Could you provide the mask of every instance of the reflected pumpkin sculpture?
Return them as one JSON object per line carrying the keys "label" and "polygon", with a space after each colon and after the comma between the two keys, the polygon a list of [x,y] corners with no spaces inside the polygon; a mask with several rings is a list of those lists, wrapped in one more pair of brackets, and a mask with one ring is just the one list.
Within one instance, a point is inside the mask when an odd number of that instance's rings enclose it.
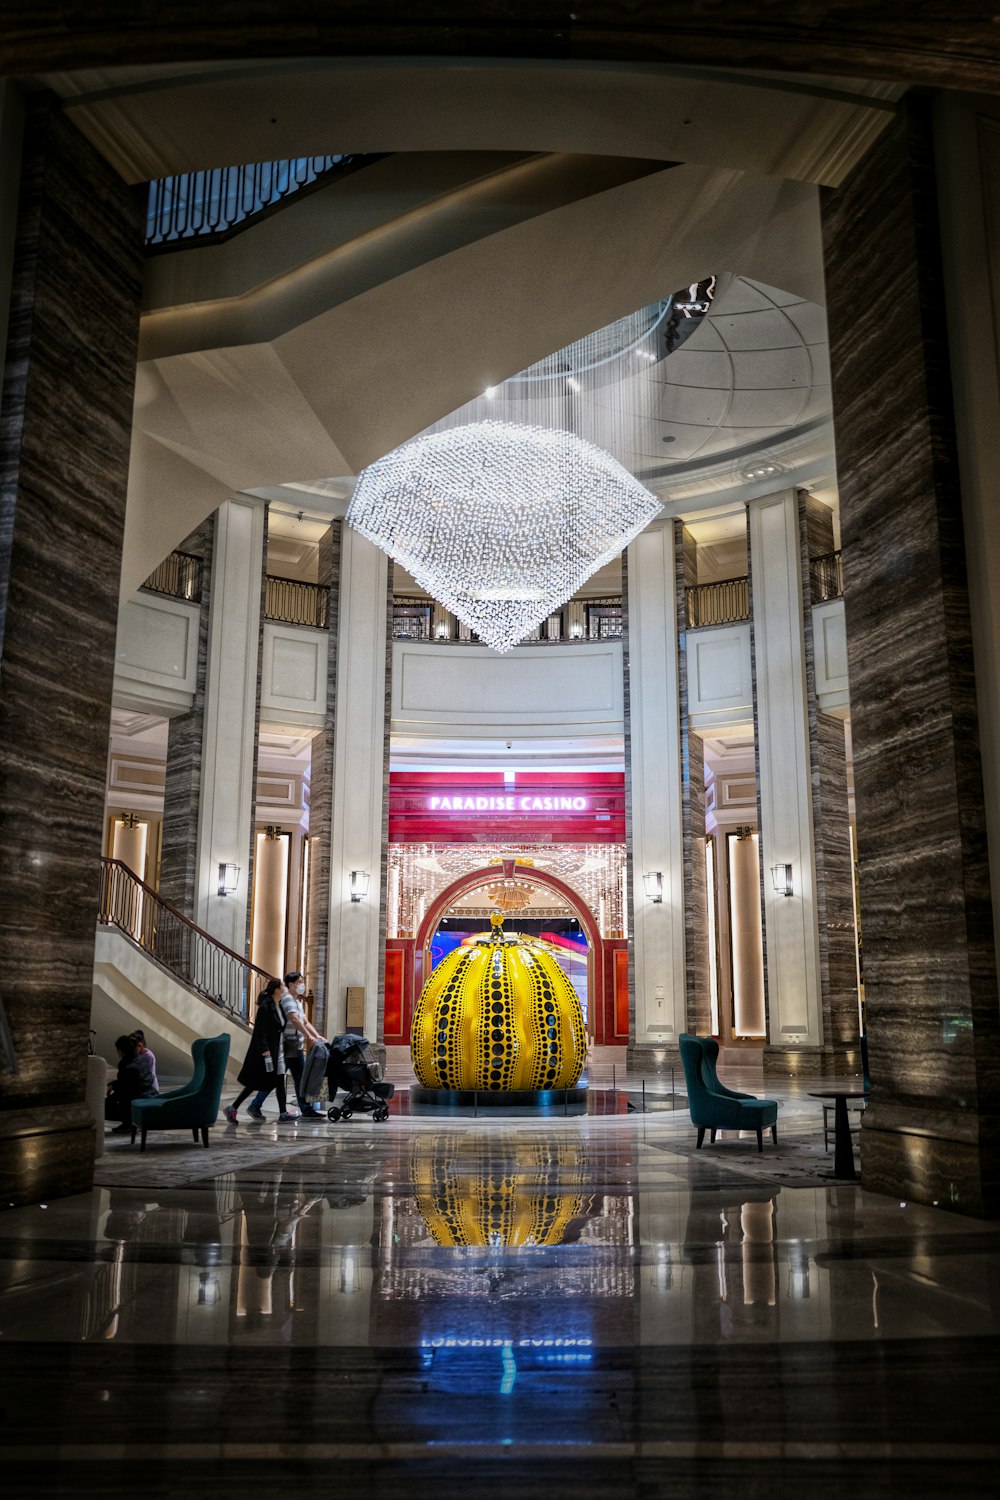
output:
{"label": "reflected pumpkin sculpture", "polygon": [[492,933],[445,956],[428,977],[415,1008],[411,1034],[411,1054],[416,1076],[425,1087],[444,1090],[533,1091],[574,1087],[585,1062],[586,1040],[582,1008],[573,985],[552,955],[520,934],[504,934],[502,914],[491,916]]}
{"label": "reflected pumpkin sculpture", "polygon": [[531,1138],[519,1141],[513,1158],[508,1140],[484,1135],[470,1137],[464,1132],[444,1131],[430,1137],[418,1136],[410,1153],[410,1174],[416,1206],[435,1242],[442,1246],[499,1247],[543,1246],[563,1243],[568,1234],[577,1238],[583,1221],[598,1212],[600,1202],[588,1190],[586,1158],[577,1140],[565,1138]]}

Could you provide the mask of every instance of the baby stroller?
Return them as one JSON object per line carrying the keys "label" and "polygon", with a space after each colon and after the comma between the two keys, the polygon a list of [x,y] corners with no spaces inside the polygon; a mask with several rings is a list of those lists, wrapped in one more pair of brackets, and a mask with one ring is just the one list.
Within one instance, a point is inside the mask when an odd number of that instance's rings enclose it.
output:
{"label": "baby stroller", "polygon": [[[373,1121],[383,1122],[389,1118],[388,1100],[394,1096],[394,1084],[383,1081],[381,1068],[373,1055],[369,1041],[361,1035],[347,1033],[331,1039],[326,1073],[330,1103],[328,1117],[331,1121],[348,1120],[358,1111],[371,1111]],[[345,1091],[347,1097],[339,1108],[333,1103],[339,1088]]]}

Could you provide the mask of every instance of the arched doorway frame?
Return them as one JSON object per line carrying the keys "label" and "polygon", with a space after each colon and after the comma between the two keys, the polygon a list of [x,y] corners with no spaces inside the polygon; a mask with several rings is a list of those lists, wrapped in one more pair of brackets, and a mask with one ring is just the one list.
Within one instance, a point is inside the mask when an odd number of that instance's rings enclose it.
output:
{"label": "arched doorway frame", "polygon": [[465,893],[499,879],[521,878],[559,894],[578,918],[588,938],[588,1033],[596,1042],[604,1041],[605,1017],[605,943],[593,913],[579,893],[561,879],[532,865],[523,865],[514,860],[503,860],[502,875],[495,864],[462,874],[436,897],[426,912],[416,933],[413,988],[408,1000],[406,1023],[408,1029],[414,1003],[429,969],[430,942],[448,908]]}

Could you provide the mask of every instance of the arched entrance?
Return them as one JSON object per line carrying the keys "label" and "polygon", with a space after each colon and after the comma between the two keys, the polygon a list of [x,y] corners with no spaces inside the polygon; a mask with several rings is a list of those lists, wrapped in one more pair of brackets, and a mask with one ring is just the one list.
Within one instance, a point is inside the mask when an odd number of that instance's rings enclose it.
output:
{"label": "arched entrance", "polygon": [[[628,1044],[627,939],[604,939],[591,909],[570,885],[548,872],[512,859],[503,861],[502,875],[504,879],[519,878],[550,891],[567,904],[586,935],[588,944],[588,1030],[595,1045]],[[414,1005],[430,966],[430,946],[438,927],[448,910],[465,894],[497,880],[499,873],[496,863],[463,873],[439,894],[427,910],[413,939],[394,939],[387,942],[386,973],[385,1042],[408,1043]],[[389,991],[394,986],[402,991],[395,1005]]]}

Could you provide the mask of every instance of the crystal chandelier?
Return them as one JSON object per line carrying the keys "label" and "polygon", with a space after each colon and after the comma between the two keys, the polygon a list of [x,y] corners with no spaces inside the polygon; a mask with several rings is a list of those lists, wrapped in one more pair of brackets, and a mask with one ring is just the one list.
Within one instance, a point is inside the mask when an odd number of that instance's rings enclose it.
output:
{"label": "crystal chandelier", "polygon": [[348,522],[407,569],[419,585],[499,653],[508,650],[569,599],[592,574],[615,557],[660,511],[659,503],[610,454],[568,432],[506,422],[486,421],[431,433],[402,446],[361,472],[347,515]]}

